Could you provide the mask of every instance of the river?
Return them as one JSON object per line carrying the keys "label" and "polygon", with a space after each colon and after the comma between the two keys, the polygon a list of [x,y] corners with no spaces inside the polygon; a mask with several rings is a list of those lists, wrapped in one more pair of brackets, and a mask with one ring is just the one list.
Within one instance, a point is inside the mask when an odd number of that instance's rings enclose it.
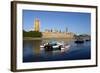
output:
{"label": "river", "polygon": [[[43,40],[23,40],[23,61],[24,63],[31,62],[36,62],[51,61],[58,61],[67,60],[65,61],[70,60],[80,60],[87,59],[91,59],[91,43],[90,41],[86,41],[82,44],[78,44],[74,43],[74,40],[60,39],[54,40],[56,39],[47,39]],[[65,50],[59,50],[47,51],[43,50],[43,47],[41,51],[40,45],[44,43],[52,41],[52,40],[55,41],[59,42],[63,42],[70,45],[69,49]]]}

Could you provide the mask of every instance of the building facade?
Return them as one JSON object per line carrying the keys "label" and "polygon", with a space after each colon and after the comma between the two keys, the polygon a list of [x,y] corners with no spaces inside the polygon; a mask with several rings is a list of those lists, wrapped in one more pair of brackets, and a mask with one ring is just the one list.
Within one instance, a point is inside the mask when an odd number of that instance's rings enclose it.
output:
{"label": "building facade", "polygon": [[51,29],[46,29],[44,32],[40,31],[40,20],[36,18],[34,21],[34,31],[42,32],[42,38],[74,38],[74,33],[68,32],[68,28],[64,28],[67,30],[64,32],[63,32],[59,29],[60,30],[53,29],[55,30]]}
{"label": "building facade", "polygon": [[68,32],[67,33],[63,32],[62,33],[58,32],[42,32],[42,38],[57,38],[68,39],[66,38],[73,39],[74,37],[74,33]]}

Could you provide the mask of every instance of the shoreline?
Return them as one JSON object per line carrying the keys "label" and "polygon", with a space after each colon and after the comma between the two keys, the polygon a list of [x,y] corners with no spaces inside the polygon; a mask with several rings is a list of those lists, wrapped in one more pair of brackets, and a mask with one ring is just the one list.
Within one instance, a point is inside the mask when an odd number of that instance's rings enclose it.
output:
{"label": "shoreline", "polygon": [[73,38],[39,38],[27,37],[23,37],[23,40],[43,40],[54,39],[61,40],[59,39],[66,40],[64,39],[71,40],[76,40]]}

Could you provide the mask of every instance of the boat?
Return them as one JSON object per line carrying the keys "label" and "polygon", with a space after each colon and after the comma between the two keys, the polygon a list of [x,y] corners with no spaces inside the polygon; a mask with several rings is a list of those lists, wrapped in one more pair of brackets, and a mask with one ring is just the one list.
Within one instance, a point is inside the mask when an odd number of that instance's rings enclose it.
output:
{"label": "boat", "polygon": [[75,43],[80,44],[85,42],[81,40],[76,40]]}
{"label": "boat", "polygon": [[75,41],[76,44],[83,44],[84,42],[85,41],[81,38],[77,38]]}
{"label": "boat", "polygon": [[90,41],[90,39],[86,39],[85,41]]}
{"label": "boat", "polygon": [[50,43],[46,43],[42,45],[40,45],[40,49],[41,47],[43,50],[43,47],[45,51],[50,51],[57,50],[61,50],[66,49],[70,47],[70,45],[62,43],[56,42],[48,42]]}

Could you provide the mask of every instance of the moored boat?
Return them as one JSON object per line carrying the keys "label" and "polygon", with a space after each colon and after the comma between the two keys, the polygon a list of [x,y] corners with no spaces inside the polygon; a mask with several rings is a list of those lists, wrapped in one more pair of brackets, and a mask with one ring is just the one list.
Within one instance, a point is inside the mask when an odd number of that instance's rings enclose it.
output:
{"label": "moored boat", "polygon": [[82,40],[76,40],[75,43],[80,44],[85,42]]}

